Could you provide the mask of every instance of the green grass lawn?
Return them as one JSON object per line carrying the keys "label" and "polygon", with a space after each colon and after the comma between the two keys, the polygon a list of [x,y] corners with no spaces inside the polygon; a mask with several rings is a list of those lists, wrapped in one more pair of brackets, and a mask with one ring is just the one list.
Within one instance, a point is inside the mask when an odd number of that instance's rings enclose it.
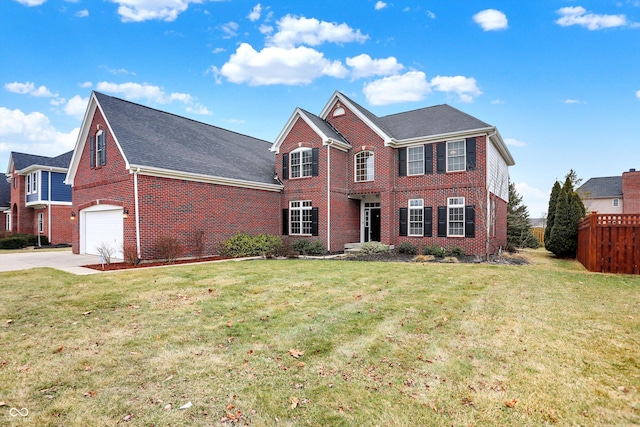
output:
{"label": "green grass lawn", "polygon": [[[426,426],[639,425],[640,417],[640,277],[588,273],[576,262],[551,259],[543,250],[527,254],[533,264],[524,266],[336,261],[271,260],[191,265],[84,276],[76,276],[50,269],[0,274],[0,425],[75,426],[127,425],[144,426],[212,425],[293,426]],[[28,417],[11,416],[10,408],[28,408]]]}

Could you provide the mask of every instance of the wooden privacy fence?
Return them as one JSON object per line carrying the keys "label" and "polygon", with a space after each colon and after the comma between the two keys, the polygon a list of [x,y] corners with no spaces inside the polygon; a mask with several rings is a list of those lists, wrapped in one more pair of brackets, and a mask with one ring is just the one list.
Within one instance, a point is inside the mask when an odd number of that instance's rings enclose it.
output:
{"label": "wooden privacy fence", "polygon": [[582,219],[578,226],[578,239],[577,258],[589,271],[596,272],[640,274],[640,214],[600,214],[594,213]]}

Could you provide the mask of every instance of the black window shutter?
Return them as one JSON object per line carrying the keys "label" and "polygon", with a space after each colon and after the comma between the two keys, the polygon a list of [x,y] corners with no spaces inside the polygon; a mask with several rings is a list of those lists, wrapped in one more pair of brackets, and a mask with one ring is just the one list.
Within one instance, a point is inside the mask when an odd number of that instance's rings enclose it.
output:
{"label": "black window shutter", "polygon": [[475,208],[471,205],[466,205],[465,208],[465,237],[470,238],[475,238]]}
{"label": "black window shutter", "polygon": [[285,180],[289,179],[289,156],[288,152],[283,154],[282,165],[282,179]]}
{"label": "black window shutter", "polygon": [[424,168],[425,174],[433,174],[433,144],[428,144],[424,146],[424,154],[425,166]]}
{"label": "black window shutter", "polygon": [[408,208],[400,208],[399,211],[399,235],[402,236],[407,236],[408,232]]}
{"label": "black window shutter", "polygon": [[447,235],[447,207],[445,206],[439,206],[438,209],[438,237],[446,237]]}
{"label": "black window shutter", "polygon": [[289,233],[289,218],[288,209],[282,209],[282,235],[288,235]]}
{"label": "black window shutter", "polygon": [[312,151],[312,176],[318,176],[319,172],[318,164],[319,154],[319,149],[317,148],[313,148]]}
{"label": "black window shutter", "polygon": [[476,138],[475,137],[471,138],[466,138],[466,167],[467,171],[471,171],[476,169]]}
{"label": "black window shutter", "polygon": [[399,176],[405,176],[407,175],[406,166],[406,148],[403,147],[398,149],[399,170]]}
{"label": "black window shutter", "polygon": [[438,143],[436,146],[437,169],[437,173],[441,174],[446,172],[446,144],[444,143]]}
{"label": "black window shutter", "polygon": [[424,215],[424,236],[427,237],[432,237],[432,207],[425,207],[423,217]]}
{"label": "black window shutter", "polygon": [[94,168],[95,166],[95,137],[91,135],[89,143],[90,147],[90,168]]}
{"label": "black window shutter", "polygon": [[314,206],[311,210],[312,223],[311,226],[311,232],[312,236],[318,236],[319,234],[319,228],[318,224],[319,220],[319,208],[315,207]]}

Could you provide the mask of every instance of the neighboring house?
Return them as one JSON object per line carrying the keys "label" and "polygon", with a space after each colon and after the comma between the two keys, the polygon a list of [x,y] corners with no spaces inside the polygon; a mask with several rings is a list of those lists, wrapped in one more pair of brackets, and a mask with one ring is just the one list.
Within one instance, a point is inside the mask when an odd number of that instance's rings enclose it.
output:
{"label": "neighboring house", "polygon": [[597,212],[600,214],[634,214],[640,213],[640,172],[635,169],[631,169],[627,172],[623,172],[622,176],[602,177],[591,178],[578,188],[577,191],[581,197],[588,212]]}
{"label": "neighboring house", "polygon": [[278,209],[282,185],[275,179],[273,155],[268,142],[99,93],[93,91],[81,126],[66,180],[73,187],[73,213],[72,244],[74,253],[98,254],[101,248],[108,248],[116,258],[123,258],[123,250],[144,259],[158,258],[159,252],[158,237],[176,238],[183,249],[183,255],[196,255],[215,252],[220,242],[240,232],[278,234],[280,227]]}
{"label": "neighboring house", "polygon": [[72,153],[71,151],[55,157],[47,157],[15,152],[11,152],[6,175],[9,181],[10,189],[10,207],[6,213],[6,228],[12,233],[40,235],[46,235],[52,244],[66,244],[71,243],[71,226],[70,221],[72,189],[64,183]]}
{"label": "neighboring house", "polygon": [[[3,212],[5,215],[5,224],[4,231],[9,232],[11,231],[11,218],[10,214],[11,198],[11,183],[10,185],[11,178],[8,176],[6,180],[0,180],[0,212]],[[1,236],[4,233],[0,233]]]}
{"label": "neighboring house", "polygon": [[457,246],[463,248],[467,254],[486,254],[506,245],[506,218],[508,195],[508,167],[515,163],[496,128],[448,105],[440,105],[382,117],[378,117],[339,92],[335,92],[318,117],[297,107],[271,148],[276,154],[276,169],[284,187],[281,203],[282,233],[293,238],[321,239],[329,251],[342,251],[347,244],[374,241],[397,246],[405,241],[418,246],[434,245],[450,248]]}

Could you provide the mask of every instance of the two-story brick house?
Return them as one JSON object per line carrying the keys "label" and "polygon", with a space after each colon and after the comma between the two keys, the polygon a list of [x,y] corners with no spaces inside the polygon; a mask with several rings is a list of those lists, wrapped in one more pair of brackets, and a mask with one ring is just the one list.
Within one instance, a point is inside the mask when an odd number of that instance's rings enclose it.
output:
{"label": "two-story brick house", "polygon": [[10,187],[10,206],[6,213],[6,229],[12,233],[16,233],[38,235],[46,235],[52,244],[66,244],[71,243],[71,225],[69,221],[72,202],[72,195],[71,188],[64,183],[72,151],[54,157],[40,156],[16,152],[11,152],[6,174]]}
{"label": "two-story brick house", "polygon": [[293,237],[321,239],[329,251],[341,251],[347,243],[377,241],[391,245],[409,242],[417,246],[434,245],[450,248],[456,246],[463,248],[468,254],[483,254],[495,251],[506,244],[506,209],[508,197],[508,167],[515,162],[496,128],[447,105],[441,105],[382,117],[378,117],[339,92],[335,92],[318,117],[297,107],[271,149],[276,153],[276,167],[284,188],[281,203],[282,233]]}

